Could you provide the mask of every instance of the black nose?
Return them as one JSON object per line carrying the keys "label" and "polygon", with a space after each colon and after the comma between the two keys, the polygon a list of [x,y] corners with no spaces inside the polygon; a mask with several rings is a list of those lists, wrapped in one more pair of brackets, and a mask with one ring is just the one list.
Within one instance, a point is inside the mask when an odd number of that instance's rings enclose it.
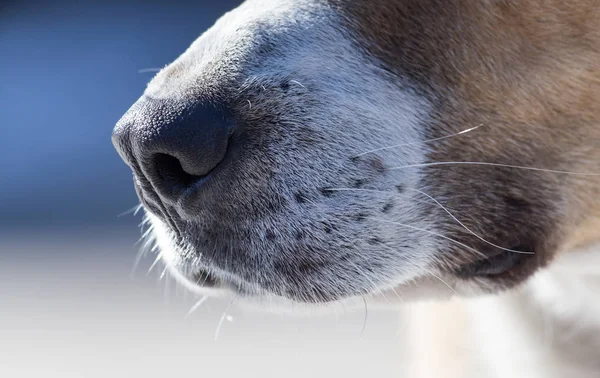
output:
{"label": "black nose", "polygon": [[155,191],[155,193],[141,193],[146,194],[158,195],[160,201],[169,204],[175,204],[184,193],[196,190],[211,177],[211,173],[221,164],[227,153],[230,139],[234,131],[234,124],[226,108],[214,103],[196,103],[192,105],[142,97],[115,126],[112,137],[113,143],[121,156],[136,174],[142,192]]}

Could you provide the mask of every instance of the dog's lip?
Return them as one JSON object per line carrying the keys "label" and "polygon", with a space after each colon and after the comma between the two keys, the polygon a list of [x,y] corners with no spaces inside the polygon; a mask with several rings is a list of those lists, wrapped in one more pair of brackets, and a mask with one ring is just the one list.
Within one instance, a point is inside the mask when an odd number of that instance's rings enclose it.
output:
{"label": "dog's lip", "polygon": [[518,253],[513,251],[503,250],[482,259],[480,259],[462,266],[453,272],[454,274],[460,278],[473,278],[477,277],[482,278],[499,278],[507,274],[528,260],[534,255],[530,253]]}
{"label": "dog's lip", "polygon": [[205,291],[217,291],[233,293],[239,296],[249,295],[254,294],[245,287],[245,286],[223,277],[220,275],[213,274],[209,269],[199,268],[193,272],[189,278],[188,276],[188,281],[196,288]]}
{"label": "dog's lip", "polygon": [[213,288],[226,286],[225,281],[216,277],[215,275],[211,274],[208,270],[204,269],[198,269],[193,275],[193,282],[200,287],[207,288]]}
{"label": "dog's lip", "polygon": [[198,269],[188,273],[184,273],[179,269],[172,265],[168,265],[171,273],[177,280],[180,284],[194,294],[205,297],[226,297],[232,294],[238,296],[242,293],[235,288],[237,287],[227,281],[207,273],[207,271],[203,269]]}

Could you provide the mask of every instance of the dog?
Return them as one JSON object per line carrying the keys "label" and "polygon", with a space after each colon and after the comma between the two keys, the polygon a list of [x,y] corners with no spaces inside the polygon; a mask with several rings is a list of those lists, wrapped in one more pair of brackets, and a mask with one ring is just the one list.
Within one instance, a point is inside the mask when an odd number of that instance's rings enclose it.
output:
{"label": "dog", "polygon": [[[112,137],[117,151],[134,172],[134,184],[160,249],[160,257],[184,285],[199,293],[231,293],[239,302],[325,305],[345,300],[397,295],[424,301],[451,293],[455,300],[424,303],[414,326],[422,357],[412,376],[600,377],[600,307],[597,303],[600,269],[600,3],[593,0],[478,0],[249,0],[220,19],[172,63],[156,74],[144,93],[116,125]],[[455,368],[431,371],[436,354]],[[461,362],[449,355],[463,349],[472,351],[461,355],[478,363]],[[554,329],[554,337],[538,341],[543,329]],[[444,348],[442,333],[459,344]],[[467,372],[480,362],[478,372]]]}

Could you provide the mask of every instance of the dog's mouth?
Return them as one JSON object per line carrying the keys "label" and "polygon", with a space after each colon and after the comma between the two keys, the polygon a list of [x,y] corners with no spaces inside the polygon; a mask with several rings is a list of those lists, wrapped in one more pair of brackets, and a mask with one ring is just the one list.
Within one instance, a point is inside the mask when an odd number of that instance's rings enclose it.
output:
{"label": "dog's mouth", "polygon": [[[515,280],[519,275],[518,271],[523,269],[534,256],[534,253],[526,252],[528,248],[518,247],[514,250],[523,250],[523,253],[502,250],[485,258],[466,264],[455,270],[445,274],[441,273],[447,281],[441,280],[436,276],[425,275],[414,279],[413,282],[398,286],[401,291],[408,289],[415,290],[414,285],[422,285],[425,281],[425,290],[418,291],[426,297],[433,295],[437,298],[444,293],[429,292],[427,289],[433,284],[443,283],[442,292],[448,287],[452,286],[450,295],[458,293],[459,289],[455,285],[447,283],[457,281],[470,282],[474,281],[497,282],[504,282],[509,283]],[[275,294],[258,288],[254,285],[245,284],[228,279],[205,268],[197,268],[187,279],[192,286],[206,295],[230,294],[240,298],[255,299],[265,295],[270,296]],[[409,292],[408,297],[414,297],[414,293]],[[336,298],[340,300],[344,298]]]}
{"label": "dog's mouth", "polygon": [[200,269],[193,274],[193,282],[197,285],[201,287],[208,288],[224,288],[228,286],[225,282],[209,272],[208,270]]}
{"label": "dog's mouth", "polygon": [[242,296],[246,296],[257,295],[254,291],[249,289],[246,285],[241,285],[233,280],[229,280],[218,276],[207,269],[199,268],[192,273],[189,279],[193,285],[205,291],[225,291]]}
{"label": "dog's mouth", "polygon": [[496,253],[486,257],[464,265],[453,272],[457,277],[462,279],[485,278],[491,279],[510,278],[514,271],[520,268],[535,255],[529,248],[520,246],[509,250],[501,250]]}

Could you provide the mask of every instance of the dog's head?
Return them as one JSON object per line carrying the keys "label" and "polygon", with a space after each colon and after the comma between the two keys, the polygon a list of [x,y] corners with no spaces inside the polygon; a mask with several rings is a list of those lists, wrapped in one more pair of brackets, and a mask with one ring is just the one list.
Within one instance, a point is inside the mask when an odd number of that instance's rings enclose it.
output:
{"label": "dog's head", "polygon": [[406,286],[433,276],[464,292],[477,288],[493,290],[522,282],[561,250],[598,237],[600,169],[600,9],[594,1],[546,1],[532,2],[437,0],[251,0],[224,16],[173,63],[156,75],[142,97],[117,124],[112,138],[121,155],[133,170],[136,189],[151,221],[163,258],[190,286],[225,288],[246,297],[283,297],[298,302],[326,302]]}

